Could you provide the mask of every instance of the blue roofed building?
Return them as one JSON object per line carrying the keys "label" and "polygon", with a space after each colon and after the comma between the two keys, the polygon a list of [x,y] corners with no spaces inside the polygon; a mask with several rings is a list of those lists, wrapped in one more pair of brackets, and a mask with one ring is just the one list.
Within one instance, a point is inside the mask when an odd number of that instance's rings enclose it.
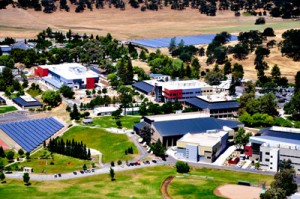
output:
{"label": "blue roofed building", "polygon": [[209,95],[207,96],[200,96],[188,99],[185,100],[185,104],[187,107],[191,107],[199,111],[207,111],[210,115],[211,117],[220,118],[228,118],[237,117],[237,112],[239,108],[240,104],[240,103],[233,99],[229,96],[213,95]]}
{"label": "blue roofed building", "polygon": [[252,159],[259,159],[261,169],[276,172],[278,171],[280,161],[287,160],[291,160],[291,165],[294,167],[297,174],[300,174],[300,129],[284,127],[273,126],[273,127],[263,129],[254,136],[250,137],[249,144],[245,148],[246,152],[244,153],[252,157]]}
{"label": "blue roofed building", "polygon": [[132,87],[141,92],[147,95],[148,95],[153,91],[154,87],[154,86],[144,81],[139,81],[141,82],[137,82],[132,85]]}
{"label": "blue roofed building", "polygon": [[203,133],[212,130],[224,130],[224,126],[225,127],[232,130],[229,136],[232,136],[235,130],[244,125],[239,122],[235,121],[218,119],[209,117],[209,115],[197,112],[191,112],[193,113],[171,114],[166,115],[146,116],[144,117],[144,121],[135,125],[134,130],[139,134],[141,128],[145,125],[149,125],[153,130],[153,134],[152,139],[155,143],[159,138],[165,146],[175,146],[177,141],[183,136],[188,133],[192,134]]}
{"label": "blue roofed building", "polygon": [[14,98],[11,100],[23,109],[36,108],[42,108],[43,104],[36,99],[32,97],[28,96],[21,96],[19,97]]}
{"label": "blue roofed building", "polygon": [[17,150],[21,148],[25,150],[26,152],[30,152],[34,150],[38,147],[42,145],[44,141],[46,141],[52,137],[65,126],[55,118],[51,117],[52,118],[45,118],[15,122],[4,123],[0,124],[0,137],[6,137],[5,142],[11,149],[15,149]]}

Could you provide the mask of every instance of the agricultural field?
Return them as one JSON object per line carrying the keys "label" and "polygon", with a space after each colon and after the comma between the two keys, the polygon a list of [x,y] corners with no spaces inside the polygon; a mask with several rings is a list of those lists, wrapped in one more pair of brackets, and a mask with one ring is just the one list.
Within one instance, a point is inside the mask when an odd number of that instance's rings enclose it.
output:
{"label": "agricultural field", "polygon": [[[24,183],[20,180],[15,180],[7,179],[7,184],[0,184],[0,195],[5,195],[7,199],[14,198],[46,198],[48,199],[61,197],[74,198],[118,198],[123,199],[134,198],[161,199],[160,187],[165,178],[171,175],[175,176],[180,174],[176,173],[175,168],[167,166],[155,166],[157,167],[152,167],[121,172],[117,172],[115,176],[116,180],[115,181],[111,181],[109,174],[98,175],[89,177],[70,180],[56,181],[49,181],[41,182],[31,181],[31,186],[24,186]],[[205,198],[219,198],[214,195],[213,190],[220,185],[225,184],[232,183],[236,184],[237,180],[246,180],[256,184],[260,181],[265,181],[269,185],[273,177],[257,174],[242,173],[230,171],[224,171],[213,169],[201,168],[203,169],[193,169],[190,174],[194,176],[210,176],[214,177],[214,180],[201,179],[201,177],[176,179],[169,186],[169,192],[172,197],[177,198]],[[181,186],[183,182],[186,186]]]}
{"label": "agricultural field", "polygon": [[[97,128],[83,127],[75,126],[68,130],[62,137],[65,141],[67,139],[71,140],[73,139],[76,141],[81,141],[86,144],[88,148],[96,149],[102,153],[102,162],[108,162],[120,160],[128,160],[133,159],[135,155],[138,151],[135,145],[129,139],[125,134],[116,134],[108,132],[103,129]],[[134,154],[132,156],[131,154],[125,155],[125,151],[132,146]]]}
{"label": "agricultural field", "polygon": [[[93,118],[94,122],[94,125],[98,125],[102,128],[108,128],[112,127],[117,128],[116,120],[111,116],[102,116],[104,117],[99,117]],[[120,119],[122,126],[128,129],[133,129],[133,127],[135,124],[140,122],[141,117],[139,116],[121,116]]]}
{"label": "agricultural field", "polygon": [[[83,160],[55,153],[52,154],[47,150],[42,149],[31,156],[31,158],[29,162],[25,161],[25,162],[13,164],[11,167],[14,171],[17,165],[18,168],[23,167],[32,167],[35,173],[60,173],[71,172],[77,170],[82,170],[83,165],[86,164],[87,168],[91,168],[91,165],[92,161],[87,160]],[[53,165],[51,165],[51,162],[53,162]]]}
{"label": "agricultural field", "polygon": [[0,114],[1,114],[13,111],[17,110],[17,108],[13,106],[1,106],[0,109]]}

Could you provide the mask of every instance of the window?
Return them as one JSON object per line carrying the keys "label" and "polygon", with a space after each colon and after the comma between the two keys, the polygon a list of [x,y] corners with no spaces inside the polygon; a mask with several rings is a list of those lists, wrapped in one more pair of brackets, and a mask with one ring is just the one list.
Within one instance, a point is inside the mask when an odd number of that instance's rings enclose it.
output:
{"label": "window", "polygon": [[273,156],[270,157],[273,158]]}
{"label": "window", "polygon": [[212,158],[208,156],[207,159],[211,159]]}
{"label": "window", "polygon": [[269,159],[265,159],[266,162],[269,162]]}
{"label": "window", "polygon": [[272,167],[269,168],[272,169]]}
{"label": "window", "polygon": [[270,155],[270,153],[269,152],[265,152],[266,155]]}

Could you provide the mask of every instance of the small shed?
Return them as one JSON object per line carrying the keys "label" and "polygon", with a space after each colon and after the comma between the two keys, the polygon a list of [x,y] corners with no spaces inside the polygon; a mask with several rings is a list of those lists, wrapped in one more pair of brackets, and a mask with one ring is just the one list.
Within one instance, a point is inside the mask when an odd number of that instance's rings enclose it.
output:
{"label": "small shed", "polygon": [[23,170],[24,173],[33,173],[33,168],[29,167],[24,167]]}
{"label": "small shed", "polygon": [[91,118],[87,118],[83,120],[82,123],[85,124],[93,124],[93,119]]}

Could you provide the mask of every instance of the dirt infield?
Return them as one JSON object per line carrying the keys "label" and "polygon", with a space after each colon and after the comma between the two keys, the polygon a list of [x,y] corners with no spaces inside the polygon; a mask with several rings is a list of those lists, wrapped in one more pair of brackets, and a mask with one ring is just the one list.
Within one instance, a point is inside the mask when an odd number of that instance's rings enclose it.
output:
{"label": "dirt infield", "polygon": [[259,197],[261,189],[262,188],[256,187],[246,186],[229,184],[228,185],[224,185],[219,187],[216,189],[215,188],[214,194],[218,196],[230,199],[257,199],[261,198]]}
{"label": "dirt infield", "polygon": [[169,176],[169,177],[165,179],[161,186],[161,192],[164,199],[172,199],[172,198],[168,193],[168,186],[172,181],[174,178],[174,176]]}

